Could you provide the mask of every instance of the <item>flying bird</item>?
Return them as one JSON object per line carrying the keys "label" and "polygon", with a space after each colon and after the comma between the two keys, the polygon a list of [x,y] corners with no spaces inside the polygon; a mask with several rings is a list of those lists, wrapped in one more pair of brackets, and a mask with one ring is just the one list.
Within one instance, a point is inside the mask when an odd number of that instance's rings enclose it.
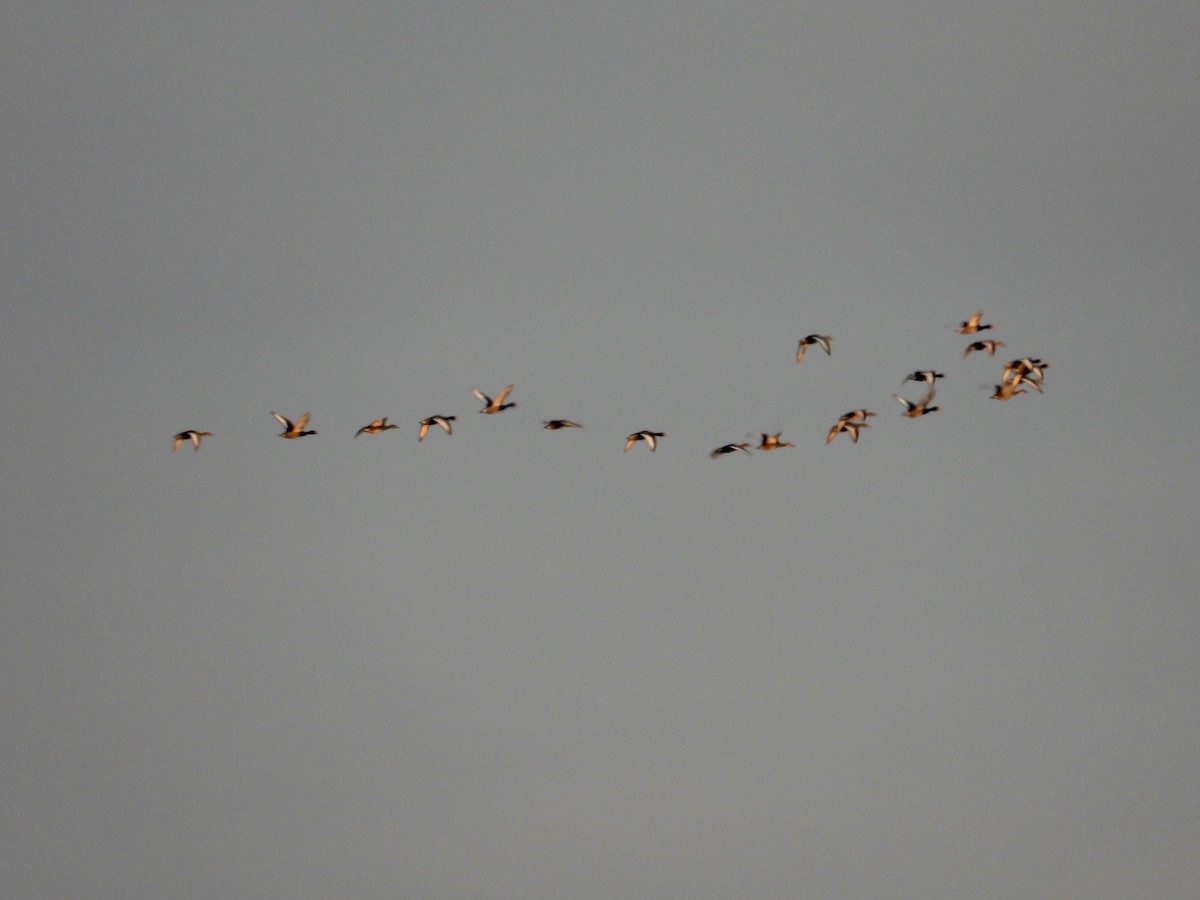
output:
{"label": "flying bird", "polygon": [[554,419],[543,421],[543,428],[551,430],[558,430],[566,428],[577,429],[583,428],[583,425],[564,419]]}
{"label": "flying bird", "polygon": [[628,451],[637,441],[645,441],[652,452],[656,449],[657,439],[667,435],[664,433],[648,431],[643,430],[629,435],[626,440],[624,451]]}
{"label": "flying bird", "polygon": [[986,351],[989,355],[994,356],[997,348],[1006,346],[1004,342],[993,340],[981,340],[971,344],[965,349],[963,357],[965,359],[972,351]]}
{"label": "flying bird", "polygon": [[832,443],[835,438],[843,431],[849,435],[853,443],[857,443],[860,429],[870,427],[866,421],[857,421],[846,419],[840,419],[829,431],[826,440],[827,444]]}
{"label": "flying bird", "polygon": [[796,362],[800,363],[804,357],[807,347],[815,344],[825,351],[827,355],[831,355],[831,345],[832,337],[815,334],[811,334],[801,339],[798,345],[796,357]]}
{"label": "flying bird", "polygon": [[356,439],[361,433],[376,434],[386,430],[399,428],[396,424],[387,424],[387,416],[374,421],[368,425],[364,426],[358,430],[354,436]]}
{"label": "flying bird", "polygon": [[181,445],[186,441],[190,441],[196,451],[200,448],[202,438],[212,435],[210,432],[202,432],[194,430],[187,430],[174,435],[173,441],[173,452],[178,450]]}
{"label": "flying bird", "polygon": [[906,375],[902,382],[902,384],[910,380],[927,383],[932,386],[937,378],[944,378],[946,374],[930,370],[918,370]]}
{"label": "flying bird", "polygon": [[730,443],[717,448],[710,452],[710,456],[715,459],[727,454],[731,454],[740,451],[748,455],[752,455],[749,449],[750,443],[734,444]]}
{"label": "flying bird", "polygon": [[939,411],[941,407],[928,405],[932,400],[935,394],[935,390],[932,386],[928,392],[921,400],[916,402],[910,401],[898,394],[894,394],[895,399],[905,407],[905,411],[903,415],[914,418],[920,417],[932,412]]}
{"label": "flying bird", "polygon": [[781,448],[795,447],[793,443],[780,441],[781,432],[771,434],[765,433],[759,433],[761,440],[759,445],[756,449],[766,452]]}
{"label": "flying bird", "polygon": [[291,421],[275,412],[270,413],[280,424],[284,426],[285,430],[277,436],[289,439],[297,439],[304,436],[318,434],[315,430],[309,431],[303,430],[310,420],[310,413],[305,413],[297,423],[293,424]]}
{"label": "flying bird", "polygon": [[457,416],[442,416],[432,416],[422,420],[421,419],[418,437],[419,442],[423,441],[432,426],[436,425],[442,428],[448,435],[452,433],[452,427],[449,422],[456,421]]}
{"label": "flying bird", "polygon": [[472,392],[479,400],[486,405],[478,412],[488,414],[493,414],[498,413],[506,409],[517,406],[516,402],[508,403],[504,402],[515,386],[510,384],[494,399],[485,394],[477,389],[473,388]]}
{"label": "flying bird", "polygon": [[860,421],[864,422],[867,417],[875,416],[878,414],[865,409],[857,409],[846,413],[839,417],[839,421],[857,423]]}
{"label": "flying bird", "polygon": [[989,399],[1003,400],[1007,400],[1012,398],[1019,394],[1027,394],[1027,390],[1017,389],[1018,382],[1006,382],[994,385],[994,392]]}
{"label": "flying bird", "polygon": [[992,329],[992,324],[980,324],[983,314],[981,310],[967,320],[961,323],[956,332],[963,334],[973,334],[983,330]]}

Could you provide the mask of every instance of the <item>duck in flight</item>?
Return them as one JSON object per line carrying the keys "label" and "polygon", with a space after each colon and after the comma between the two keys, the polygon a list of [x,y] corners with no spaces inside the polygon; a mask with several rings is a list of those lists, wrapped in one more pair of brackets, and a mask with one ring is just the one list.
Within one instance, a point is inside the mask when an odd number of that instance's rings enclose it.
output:
{"label": "duck in flight", "polygon": [[191,441],[195,451],[200,448],[202,438],[209,436],[213,433],[193,430],[187,430],[174,435],[173,441],[173,452],[178,450],[181,445],[186,441]]}
{"label": "duck in flight", "polygon": [[294,425],[291,421],[275,412],[270,413],[280,424],[284,426],[285,430],[277,436],[289,439],[297,439],[304,436],[317,434],[317,431],[313,430],[308,431],[304,430],[310,419],[310,413],[305,413]]}
{"label": "duck in flight", "polygon": [[910,401],[898,394],[894,394],[895,399],[905,407],[905,411],[903,415],[914,418],[920,417],[932,412],[939,411],[941,407],[935,406],[928,406],[935,394],[935,390],[932,386],[928,392],[921,400],[916,402]]}
{"label": "duck in flight", "polygon": [[759,445],[756,449],[766,452],[782,448],[795,447],[793,443],[780,441],[781,432],[771,434],[765,433],[760,433],[761,440]]}
{"label": "duck in flight", "polygon": [[961,323],[956,332],[963,334],[973,334],[983,330],[992,329],[992,324],[980,324],[983,314],[981,310],[967,320]]}
{"label": "duck in flight", "polygon": [[1004,342],[993,340],[981,340],[968,345],[964,352],[963,359],[967,358],[972,351],[986,351],[990,356],[994,356],[997,348],[1006,346]]}
{"label": "duck in flight", "polygon": [[910,380],[927,383],[932,386],[937,379],[946,377],[944,373],[940,373],[932,370],[918,370],[906,375],[902,382],[902,384]]}
{"label": "duck in flight", "polygon": [[666,436],[666,433],[648,431],[644,430],[629,435],[626,440],[624,451],[628,451],[637,441],[645,441],[651,451],[656,450],[657,439]]}
{"label": "duck in flight", "polygon": [[877,414],[871,411],[864,409],[857,409],[846,413],[839,417],[839,421],[845,422],[849,422],[857,424],[865,421],[867,417],[876,416]]}
{"label": "duck in flight", "polygon": [[752,455],[749,449],[750,443],[744,443],[736,444],[730,443],[717,448],[710,452],[710,456],[715,459],[727,454],[731,454],[740,451],[748,455]]}
{"label": "duck in flight", "polygon": [[443,429],[448,435],[452,434],[452,426],[449,424],[457,419],[456,415],[446,416],[437,415],[421,420],[418,438],[419,442],[423,441],[432,426],[436,425]]}
{"label": "duck in flight", "polygon": [[368,425],[364,426],[357,431],[354,437],[357,438],[361,433],[376,434],[386,430],[399,428],[396,424],[387,424],[387,416],[374,421]]}
{"label": "duck in flight", "polygon": [[494,399],[485,394],[477,389],[473,388],[472,392],[479,400],[486,405],[478,412],[486,414],[495,414],[509,408],[516,407],[517,402],[506,403],[504,402],[515,386],[510,384]]}
{"label": "duck in flight", "polygon": [[543,428],[551,430],[558,430],[566,428],[575,429],[582,429],[583,425],[564,419],[554,419],[543,421]]}
{"label": "duck in flight", "polygon": [[815,344],[825,351],[827,355],[831,355],[831,345],[832,337],[815,334],[810,334],[799,341],[796,357],[796,362],[800,363],[804,357],[807,347]]}
{"label": "duck in flight", "polygon": [[869,427],[867,422],[842,418],[832,426],[827,436],[827,444],[831,443],[840,433],[845,432],[850,436],[852,443],[857,443],[860,429]]}

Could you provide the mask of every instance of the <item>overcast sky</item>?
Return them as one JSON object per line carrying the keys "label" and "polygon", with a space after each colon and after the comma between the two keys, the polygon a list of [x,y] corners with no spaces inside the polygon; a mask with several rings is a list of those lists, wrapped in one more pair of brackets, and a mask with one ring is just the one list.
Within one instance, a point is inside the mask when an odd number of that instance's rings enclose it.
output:
{"label": "overcast sky", "polygon": [[[681,2],[11,2],[0,30],[1,500],[0,869],[13,898],[631,898],[1190,898],[1200,880],[1200,495],[1195,337],[1200,333],[1200,11],[1194,2]],[[908,371],[937,367],[939,413],[910,421],[892,397]],[[1005,359],[1046,359],[1045,393],[989,400]],[[966,359],[953,326],[981,308],[1003,350]],[[797,447],[711,460],[709,450],[769,430]],[[839,414],[859,406],[878,412],[857,444],[824,438]],[[480,417],[472,386],[493,395],[512,382],[517,409]],[[283,442],[271,414],[311,415],[317,435]],[[793,360],[798,338],[832,334],[834,352]],[[456,414],[455,432],[416,440],[419,419]],[[622,445],[638,429],[667,432],[656,452]],[[181,429],[212,431],[199,452],[170,445]],[[353,439],[358,428],[384,415],[400,429]],[[583,430],[543,431],[552,416],[581,421]]]}

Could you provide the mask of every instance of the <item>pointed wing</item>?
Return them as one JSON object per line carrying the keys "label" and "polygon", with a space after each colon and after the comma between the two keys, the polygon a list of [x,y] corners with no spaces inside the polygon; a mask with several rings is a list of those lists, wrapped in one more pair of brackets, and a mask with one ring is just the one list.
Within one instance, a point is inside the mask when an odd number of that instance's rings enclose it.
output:
{"label": "pointed wing", "polygon": [[310,417],[310,413],[305,413],[296,424],[296,431],[303,431],[309,422]]}
{"label": "pointed wing", "polygon": [[485,407],[492,405],[492,399],[476,388],[472,388],[472,392],[479,400],[485,404]]}
{"label": "pointed wing", "polygon": [[495,398],[495,405],[499,406],[503,404],[513,389],[514,385],[510,384]]}
{"label": "pointed wing", "polygon": [[275,412],[270,413],[287,431],[291,431],[294,427],[291,421]]}

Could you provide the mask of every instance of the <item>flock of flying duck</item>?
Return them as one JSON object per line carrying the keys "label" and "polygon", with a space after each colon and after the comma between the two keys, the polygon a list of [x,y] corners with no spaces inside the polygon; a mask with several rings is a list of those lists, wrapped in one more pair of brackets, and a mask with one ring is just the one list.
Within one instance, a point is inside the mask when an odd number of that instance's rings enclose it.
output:
{"label": "flock of flying duck", "polygon": [[[1000,383],[995,384],[991,399],[1006,400],[1028,392],[1019,385],[1026,385],[1039,393],[1043,391],[1044,374],[1049,364],[1038,358],[1027,357],[1012,360],[1005,365]],[[930,405],[936,393],[936,381],[946,375],[935,370],[917,370],[905,376],[901,384],[911,381],[927,385],[927,390],[919,400],[913,401],[897,393],[892,396],[904,407],[903,415],[914,419],[938,411],[941,407]],[[825,443],[830,444],[842,433],[848,434],[852,443],[857,443],[861,430],[868,427],[867,418],[878,414],[863,408],[844,413],[829,430]],[[515,385],[510,385],[493,398],[473,387],[472,393],[484,406],[478,411],[483,414],[496,414],[517,406],[517,402],[506,402]],[[278,436],[291,440],[318,434],[316,430],[305,430],[311,417],[308,412],[295,422],[273,411],[272,415],[284,429]],[[423,441],[435,425],[451,436],[456,415],[432,415],[419,422],[418,441]],[[811,334],[799,340],[795,362],[801,363],[809,346],[816,346],[831,356],[832,336]],[[652,452],[657,448],[657,439],[667,436],[664,432],[641,430],[627,436],[624,448],[626,452],[638,442],[644,442]],[[203,438],[211,436],[211,432],[188,429],[173,436],[173,452],[189,440],[195,450],[199,449]],[[766,452],[796,446],[790,442],[781,441],[781,433],[759,433],[760,440],[755,449]],[[992,324],[982,324],[983,314],[981,310],[954,329],[960,334],[973,335],[993,328]],[[997,340],[977,340],[966,347],[963,358],[978,350],[994,357],[997,349],[1007,345]],[[384,416],[358,429],[354,437],[364,434],[377,434],[399,427]],[[750,455],[752,443],[727,443],[711,451],[710,456],[716,458],[741,452]],[[581,429],[581,424],[565,419],[551,419],[541,422],[546,430]]]}

